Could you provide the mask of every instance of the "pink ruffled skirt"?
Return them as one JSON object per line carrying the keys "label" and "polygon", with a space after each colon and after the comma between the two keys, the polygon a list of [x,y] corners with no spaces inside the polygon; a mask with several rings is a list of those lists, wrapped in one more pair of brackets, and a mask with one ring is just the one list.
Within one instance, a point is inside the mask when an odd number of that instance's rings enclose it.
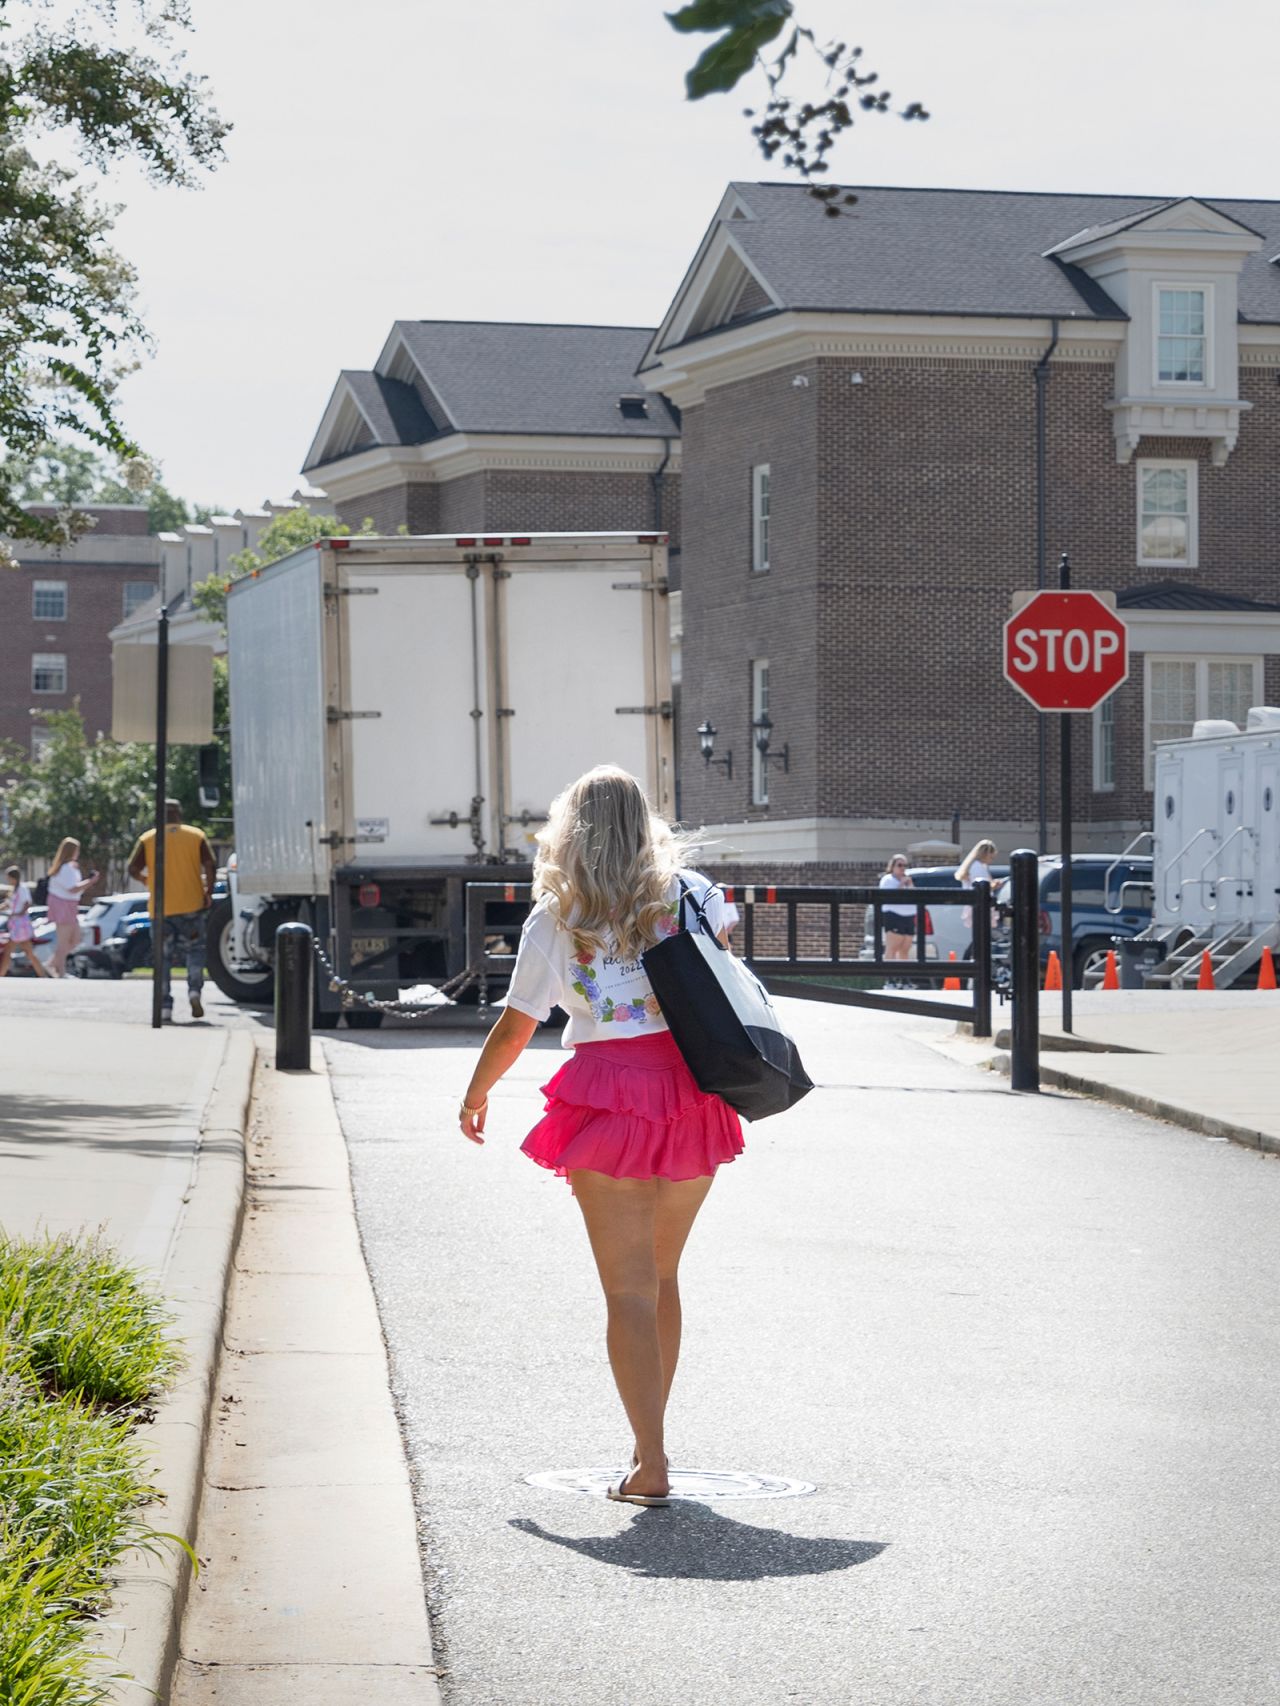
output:
{"label": "pink ruffled skirt", "polygon": [[677,1181],[713,1175],[719,1165],[734,1160],[744,1147],[738,1115],[719,1098],[700,1091],[668,1030],[640,1037],[577,1045],[572,1056],[544,1087],[547,1112],[522,1143],[523,1154],[564,1178],[577,1169],[588,1169],[618,1178],[665,1178]]}

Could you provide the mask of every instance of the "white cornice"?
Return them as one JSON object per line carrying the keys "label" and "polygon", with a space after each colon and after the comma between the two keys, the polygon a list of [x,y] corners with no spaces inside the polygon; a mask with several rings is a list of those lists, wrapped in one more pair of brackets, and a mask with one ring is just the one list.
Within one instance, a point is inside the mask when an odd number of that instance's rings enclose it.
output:
{"label": "white cornice", "polygon": [[[326,492],[337,503],[361,497],[397,484],[437,484],[480,472],[498,471],[653,474],[663,465],[664,439],[620,437],[616,438],[509,434],[473,435],[459,433],[419,446],[371,449],[314,472],[323,479]],[[680,441],[674,435],[664,442],[671,447],[664,473],[680,473]]]}
{"label": "white cornice", "polygon": [[[661,355],[657,366],[640,376],[650,389],[661,391],[682,408],[702,401],[709,389],[808,360],[888,358],[946,360],[1010,360],[1033,363],[1041,358],[1050,340],[1049,318],[1043,322],[987,317],[828,313],[788,311],[761,321],[728,328]],[[1053,362],[1113,363],[1125,336],[1126,321],[1061,323]]]}

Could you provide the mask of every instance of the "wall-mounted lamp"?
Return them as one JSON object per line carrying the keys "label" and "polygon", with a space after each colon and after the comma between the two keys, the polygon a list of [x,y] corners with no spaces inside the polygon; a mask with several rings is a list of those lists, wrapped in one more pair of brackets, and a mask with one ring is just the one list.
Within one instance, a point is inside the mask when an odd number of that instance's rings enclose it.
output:
{"label": "wall-mounted lamp", "polygon": [[768,767],[771,763],[780,762],[785,773],[789,773],[789,743],[784,744],[781,752],[771,752],[770,748],[773,725],[766,711],[752,723],[756,747],[762,766],[767,774]]}
{"label": "wall-mounted lamp", "polygon": [[707,718],[697,729],[701,753],[707,766],[714,764],[725,767],[727,778],[731,780],[733,772],[731,750],[720,757],[713,756],[715,740],[718,732]]}

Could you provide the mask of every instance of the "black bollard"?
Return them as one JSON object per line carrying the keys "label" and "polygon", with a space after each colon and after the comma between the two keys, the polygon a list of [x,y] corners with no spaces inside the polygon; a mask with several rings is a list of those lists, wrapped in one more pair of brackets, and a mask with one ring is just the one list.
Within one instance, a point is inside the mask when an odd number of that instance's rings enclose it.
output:
{"label": "black bollard", "polygon": [[1012,900],[1012,940],[1011,944],[1012,1012],[1011,1089],[1022,1091],[1039,1091],[1038,1051],[1039,1043],[1038,1008],[1039,986],[1039,872],[1036,852],[1023,849],[1011,854]]}
{"label": "black bollard", "polygon": [[313,1004],[313,935],[309,926],[299,921],[280,926],[275,935],[275,986],[276,1068],[283,1070],[306,1072],[310,1070],[310,1050]]}

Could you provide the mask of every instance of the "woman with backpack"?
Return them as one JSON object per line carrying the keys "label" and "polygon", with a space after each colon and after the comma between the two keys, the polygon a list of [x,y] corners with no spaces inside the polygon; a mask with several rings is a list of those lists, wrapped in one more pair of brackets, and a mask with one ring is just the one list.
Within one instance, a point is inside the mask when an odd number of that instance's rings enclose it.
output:
{"label": "woman with backpack", "polygon": [[49,920],[56,926],[56,943],[53,959],[53,974],[59,977],[65,976],[68,957],[80,941],[79,908],[82,897],[99,882],[99,873],[95,870],[86,878],[82,877],[79,862],[81,844],[76,838],[66,837],[60,843],[47,877],[47,906]]}

